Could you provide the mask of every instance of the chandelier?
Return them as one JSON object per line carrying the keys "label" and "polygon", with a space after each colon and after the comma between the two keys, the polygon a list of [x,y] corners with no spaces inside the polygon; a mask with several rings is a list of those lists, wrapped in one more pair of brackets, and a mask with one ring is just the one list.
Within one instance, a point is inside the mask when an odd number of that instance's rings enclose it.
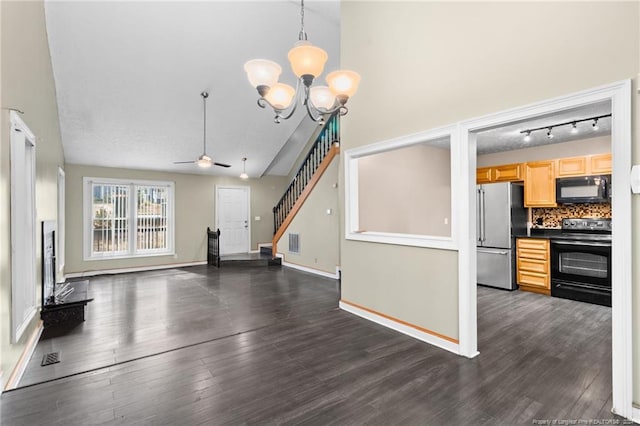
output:
{"label": "chandelier", "polygon": [[300,102],[304,105],[310,118],[316,122],[323,123],[325,114],[330,114],[339,111],[339,115],[344,115],[349,111],[345,105],[350,97],[354,95],[357,90],[361,75],[353,71],[347,70],[339,70],[329,73],[326,77],[327,86],[312,86],[314,80],[322,74],[328,55],[325,50],[312,45],[307,39],[307,35],[304,28],[304,0],[301,0],[301,29],[299,35],[299,40],[288,53],[288,58],[292,69],[297,78],[296,87],[277,82],[283,69],[275,62],[264,59],[256,59],[248,61],[244,66],[250,83],[256,88],[260,96],[257,102],[260,107],[264,109],[268,105],[275,111],[275,123],[291,118]]}

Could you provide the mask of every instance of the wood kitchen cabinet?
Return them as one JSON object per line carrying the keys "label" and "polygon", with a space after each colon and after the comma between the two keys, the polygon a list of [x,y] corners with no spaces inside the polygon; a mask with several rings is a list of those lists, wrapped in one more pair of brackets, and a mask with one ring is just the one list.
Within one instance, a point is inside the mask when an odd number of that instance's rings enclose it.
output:
{"label": "wood kitchen cabinet", "polygon": [[477,168],[476,173],[476,178],[477,184],[481,184],[490,183],[492,182],[492,167],[484,167],[482,168]]}
{"label": "wood kitchen cabinet", "polygon": [[611,156],[610,152],[605,154],[602,154],[586,156],[563,158],[557,160],[557,170],[556,168],[557,177],[568,177],[607,174],[611,174]]}
{"label": "wood kitchen cabinet", "polygon": [[517,259],[517,282],[521,290],[534,292],[549,295],[550,293],[550,243],[548,239],[523,238],[516,239]]}
{"label": "wood kitchen cabinet", "polygon": [[488,167],[484,167],[476,169],[476,179],[478,184],[483,184],[497,182],[506,182],[521,181],[523,180],[522,173],[523,163],[518,163],[516,164],[510,164]]}
{"label": "wood kitchen cabinet", "polygon": [[556,201],[555,180],[556,175],[555,170],[555,159],[549,161],[527,162],[524,167],[525,171],[524,176],[524,203],[525,207],[557,207]]}
{"label": "wood kitchen cabinet", "polygon": [[598,174],[602,174],[604,175],[612,173],[612,157],[610,153],[606,153],[608,154],[603,154],[590,156],[590,174],[596,175]]}

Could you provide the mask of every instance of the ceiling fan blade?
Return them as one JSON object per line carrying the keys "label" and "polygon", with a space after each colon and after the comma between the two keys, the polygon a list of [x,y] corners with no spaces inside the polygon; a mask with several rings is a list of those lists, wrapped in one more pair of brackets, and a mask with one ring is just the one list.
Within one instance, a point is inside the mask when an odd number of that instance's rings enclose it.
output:
{"label": "ceiling fan blade", "polygon": [[175,162],[172,164],[191,164],[196,162],[192,160],[193,161],[185,161]]}
{"label": "ceiling fan blade", "polygon": [[230,165],[222,163],[214,162],[215,165],[218,166],[226,168],[232,167]]}

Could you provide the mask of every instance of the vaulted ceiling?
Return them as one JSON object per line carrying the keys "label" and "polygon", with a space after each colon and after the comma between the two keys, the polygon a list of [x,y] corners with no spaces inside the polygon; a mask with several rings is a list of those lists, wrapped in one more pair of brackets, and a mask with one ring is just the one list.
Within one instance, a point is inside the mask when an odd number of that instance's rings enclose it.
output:
{"label": "vaulted ceiling", "polygon": [[[63,145],[67,163],[236,176],[242,171],[242,158],[247,156],[246,171],[253,177],[269,174],[286,175],[315,126],[300,121],[306,116],[301,108],[292,119],[275,125],[273,112],[256,106],[257,92],[248,83],[243,67],[246,61],[256,58],[275,59],[283,68],[282,81],[295,86],[295,80],[288,64],[287,53],[297,40],[300,27],[300,4],[296,1],[199,1],[153,2],[99,1],[84,2],[47,0],[45,4],[47,28],[55,80]],[[340,29],[338,1],[306,1],[305,6],[305,28],[312,43],[326,50],[329,55],[322,81],[326,73],[339,68],[339,43]],[[174,161],[194,160],[203,152],[203,112],[200,94],[204,89],[210,93],[207,106],[207,153],[219,162],[231,164],[231,168],[200,169],[193,164],[173,165]]]}

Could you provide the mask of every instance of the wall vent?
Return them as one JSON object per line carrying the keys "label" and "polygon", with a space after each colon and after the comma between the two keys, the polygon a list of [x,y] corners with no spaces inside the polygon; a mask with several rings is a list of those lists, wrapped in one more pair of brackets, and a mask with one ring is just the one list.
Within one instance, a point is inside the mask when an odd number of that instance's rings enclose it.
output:
{"label": "wall vent", "polygon": [[297,233],[289,233],[289,252],[292,253],[300,253],[299,240],[299,234]]}

